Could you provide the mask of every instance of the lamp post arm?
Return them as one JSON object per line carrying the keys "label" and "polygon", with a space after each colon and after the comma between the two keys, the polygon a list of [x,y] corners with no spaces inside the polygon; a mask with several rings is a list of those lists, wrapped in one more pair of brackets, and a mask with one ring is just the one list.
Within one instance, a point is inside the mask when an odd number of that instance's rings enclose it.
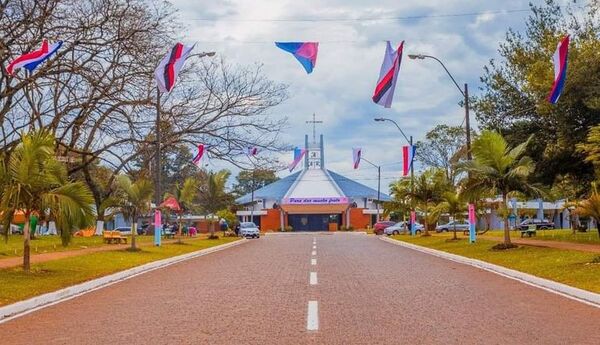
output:
{"label": "lamp post arm", "polygon": [[412,141],[407,137],[401,128],[397,123],[397,122],[392,119],[386,118],[382,118],[382,120],[392,122],[397,128],[401,133],[402,135],[409,144],[412,145]]}
{"label": "lamp post arm", "polygon": [[464,97],[466,97],[465,93],[456,81],[452,75],[446,67],[442,61],[435,57],[430,55],[421,55],[424,57],[433,59],[437,61],[443,67],[447,74],[453,82],[459,91],[463,96]]}
{"label": "lamp post arm", "polygon": [[361,157],[360,160],[363,161],[364,161],[376,168],[380,167],[379,166],[375,164],[363,157]]}

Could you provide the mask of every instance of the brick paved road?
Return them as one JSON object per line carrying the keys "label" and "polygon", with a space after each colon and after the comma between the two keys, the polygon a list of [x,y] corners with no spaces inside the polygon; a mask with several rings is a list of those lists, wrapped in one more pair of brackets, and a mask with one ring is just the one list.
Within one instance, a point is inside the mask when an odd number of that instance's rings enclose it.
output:
{"label": "brick paved road", "polygon": [[[493,274],[386,243],[372,236],[352,234],[318,235],[285,235],[267,236],[249,243],[152,272],[10,321],[0,325],[0,344],[328,344],[600,344],[600,310]],[[307,308],[309,300],[318,302],[318,331],[307,331]],[[316,272],[313,285],[309,284],[310,272]],[[313,237],[317,238],[313,256]]]}

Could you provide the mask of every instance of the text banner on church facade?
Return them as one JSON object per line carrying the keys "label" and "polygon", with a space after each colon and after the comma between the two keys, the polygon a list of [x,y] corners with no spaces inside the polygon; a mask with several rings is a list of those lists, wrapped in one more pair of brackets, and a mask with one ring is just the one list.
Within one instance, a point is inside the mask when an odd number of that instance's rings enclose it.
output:
{"label": "text banner on church facade", "polygon": [[282,204],[295,204],[299,205],[316,204],[345,204],[349,203],[348,197],[310,197],[308,198],[284,198]]}

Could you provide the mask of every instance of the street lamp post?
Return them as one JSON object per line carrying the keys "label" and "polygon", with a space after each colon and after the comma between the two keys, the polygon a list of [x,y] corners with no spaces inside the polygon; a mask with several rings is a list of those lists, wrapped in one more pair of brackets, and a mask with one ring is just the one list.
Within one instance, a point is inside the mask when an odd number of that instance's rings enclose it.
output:
{"label": "street lamp post", "polygon": [[410,54],[407,56],[411,59],[418,59],[422,60],[428,58],[435,60],[442,66],[450,78],[464,98],[465,116],[466,145],[467,147],[467,156],[468,160],[472,160],[471,147],[471,140],[470,121],[469,106],[468,85],[466,82],[464,85],[464,89],[461,88],[452,75],[443,63],[442,61],[435,57],[430,55],[418,54]]}
{"label": "street lamp post", "polygon": [[373,163],[361,156],[361,160],[366,162],[377,168],[378,172],[378,183],[377,194],[376,213],[376,222],[379,222],[380,220],[379,206],[380,202],[380,192],[381,172],[381,166]]}
{"label": "street lamp post", "polygon": [[[161,93],[158,87],[157,88],[156,116],[156,122],[155,126],[156,134],[156,156],[155,161],[156,177],[156,183],[155,188],[156,192],[155,197],[156,207],[158,207],[162,201],[161,178],[162,169],[161,154],[161,132],[160,128],[161,116],[161,108],[160,103],[161,97]],[[213,52],[203,52],[201,53],[193,54],[188,56],[188,59],[192,57],[196,57],[201,58],[207,56],[213,56],[217,53]]]}
{"label": "street lamp post", "polygon": [[[394,124],[411,147],[413,146],[413,136],[407,137],[399,125],[394,120],[387,118],[375,118],[374,121],[379,122],[383,122],[388,121]],[[414,166],[411,161],[410,165],[411,181],[411,194],[414,193]],[[414,211],[415,207],[414,203],[414,199],[411,195],[411,210]],[[414,156],[413,159],[414,161]]]}

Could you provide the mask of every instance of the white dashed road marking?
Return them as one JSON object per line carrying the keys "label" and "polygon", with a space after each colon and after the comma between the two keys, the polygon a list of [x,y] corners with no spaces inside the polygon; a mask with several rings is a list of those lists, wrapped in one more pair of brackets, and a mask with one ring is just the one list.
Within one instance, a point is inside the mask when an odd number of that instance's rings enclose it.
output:
{"label": "white dashed road marking", "polygon": [[313,258],[312,260],[311,258],[311,265],[317,265],[317,259]]}
{"label": "white dashed road marking", "polygon": [[311,254],[314,256],[316,256],[317,255],[316,250],[313,250]]}
{"label": "white dashed road marking", "polygon": [[310,331],[317,331],[319,326],[318,311],[318,302],[316,301],[309,301],[308,303],[307,324],[307,330]]}
{"label": "white dashed road marking", "polygon": [[313,245],[313,249],[317,249],[316,245]]}
{"label": "white dashed road marking", "polygon": [[309,281],[310,285],[317,285],[318,282],[317,277],[317,272],[310,272],[310,276]]}

